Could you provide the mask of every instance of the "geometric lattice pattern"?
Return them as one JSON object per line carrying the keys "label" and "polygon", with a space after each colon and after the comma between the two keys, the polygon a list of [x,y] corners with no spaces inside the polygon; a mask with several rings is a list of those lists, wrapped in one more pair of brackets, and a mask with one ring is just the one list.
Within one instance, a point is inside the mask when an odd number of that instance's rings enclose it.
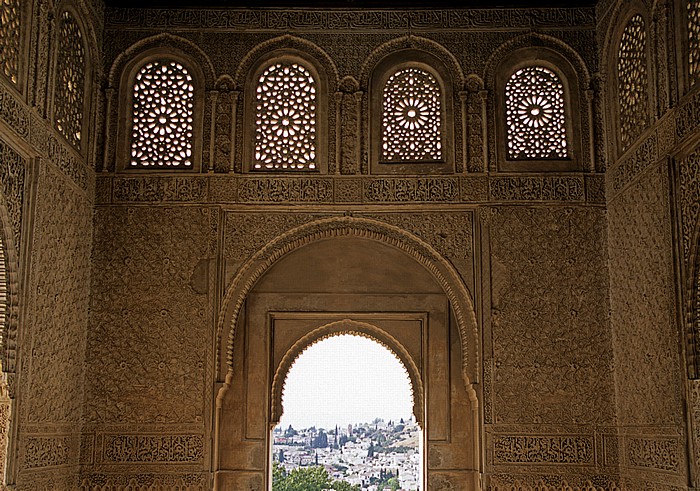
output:
{"label": "geometric lattice pattern", "polygon": [[426,71],[415,68],[405,68],[394,73],[387,81],[383,91],[382,124],[382,162],[427,162],[442,160],[441,115],[441,98],[440,87],[435,77]]}
{"label": "geometric lattice pattern", "polygon": [[620,139],[623,149],[627,148],[641,133],[646,128],[648,121],[648,89],[646,43],[646,30],[643,18],[638,14],[631,18],[624,30],[621,39],[618,54],[617,66],[618,74],[618,97],[620,108]]}
{"label": "geometric lattice pattern", "polygon": [[134,81],[133,92],[130,166],[134,168],[192,168],[193,140],[194,89],[192,77],[183,65],[175,61],[153,61],[144,65],[137,74]]}
{"label": "geometric lattice pattern", "polygon": [[54,114],[56,128],[65,138],[68,142],[77,148],[81,147],[83,117],[84,113],[85,69],[85,51],[81,32],[78,25],[69,12],[65,12],[61,15],[59,28],[55,98],[55,110]]}
{"label": "geometric lattice pattern", "polygon": [[18,77],[18,65],[20,49],[20,4],[19,0],[0,0],[0,71],[14,83],[17,83]]}
{"label": "geometric lattice pattern", "polygon": [[700,78],[700,0],[688,0],[688,57],[690,81],[691,85],[697,82]]}
{"label": "geometric lattice pattern", "polygon": [[253,165],[255,169],[280,170],[316,170],[316,145],[317,85],[311,73],[304,67],[296,63],[275,63],[268,67],[260,76],[256,88],[255,152]]}
{"label": "geometric lattice pattern", "polygon": [[563,84],[555,73],[546,68],[536,66],[523,68],[515,72],[508,81],[505,88],[505,94],[508,159],[562,159],[568,156],[566,136],[564,89]]}

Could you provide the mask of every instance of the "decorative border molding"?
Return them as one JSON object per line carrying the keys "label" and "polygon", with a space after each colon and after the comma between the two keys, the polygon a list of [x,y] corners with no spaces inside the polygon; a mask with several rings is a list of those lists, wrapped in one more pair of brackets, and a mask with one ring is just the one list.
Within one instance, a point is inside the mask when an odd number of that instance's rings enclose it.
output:
{"label": "decorative border molding", "polygon": [[[459,332],[462,352],[462,372],[468,391],[471,383],[479,380],[479,335],[472,298],[458,272],[450,262],[439,254],[432,246],[400,228],[375,220],[344,216],[317,220],[294,228],[270,241],[243,264],[227,287],[217,327],[217,347],[226,342],[227,359],[221,369],[231,372],[233,368],[233,354],[237,320],[246,297],[258,280],[279,258],[300,247],[317,241],[335,237],[360,237],[381,242],[397,248],[416,260],[430,272],[446,294],[452,306]],[[227,339],[222,338],[227,332]]]}
{"label": "decorative border molding", "polygon": [[203,9],[199,10],[169,9],[107,8],[105,19],[106,29],[140,29],[147,28],[170,29],[195,28],[200,29],[221,29],[241,31],[275,30],[298,31],[345,31],[402,30],[410,29],[414,31],[439,29],[446,30],[469,30],[502,27],[526,29],[537,28],[560,28],[564,26],[583,29],[589,29],[595,26],[595,8],[492,9],[396,10],[344,10],[330,11],[303,9],[273,10],[225,9]]}

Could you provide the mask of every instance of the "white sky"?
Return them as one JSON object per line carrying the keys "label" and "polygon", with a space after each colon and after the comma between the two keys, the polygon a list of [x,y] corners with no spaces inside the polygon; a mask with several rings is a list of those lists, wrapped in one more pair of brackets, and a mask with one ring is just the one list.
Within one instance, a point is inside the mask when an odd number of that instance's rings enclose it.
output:
{"label": "white sky", "polygon": [[412,417],[412,400],[409,378],[401,363],[388,349],[367,338],[350,335],[340,335],[323,340],[310,347],[299,356],[288,374],[283,395],[283,413],[280,424],[284,429],[291,425],[297,429],[312,427],[323,428],[370,422],[376,418],[398,421],[402,418],[406,420]]}

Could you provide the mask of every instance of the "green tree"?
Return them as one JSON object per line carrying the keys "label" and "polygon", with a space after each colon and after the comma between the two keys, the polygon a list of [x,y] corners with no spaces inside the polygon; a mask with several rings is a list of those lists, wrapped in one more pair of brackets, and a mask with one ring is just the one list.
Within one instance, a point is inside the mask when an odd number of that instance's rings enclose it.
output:
{"label": "green tree", "polygon": [[322,491],[330,489],[337,491],[360,491],[361,488],[357,485],[352,485],[344,481],[333,480],[326,470],[320,466],[296,468],[288,473],[285,472],[283,467],[277,463],[273,463],[273,491]]}

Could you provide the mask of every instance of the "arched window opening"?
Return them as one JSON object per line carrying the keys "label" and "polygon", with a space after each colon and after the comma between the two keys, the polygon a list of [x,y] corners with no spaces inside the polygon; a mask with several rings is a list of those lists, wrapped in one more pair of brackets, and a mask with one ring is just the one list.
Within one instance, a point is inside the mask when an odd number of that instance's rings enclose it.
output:
{"label": "arched window opening", "polygon": [[399,70],[389,77],[383,89],[382,106],[382,117],[381,154],[383,162],[434,162],[443,160],[442,143],[441,90],[437,79],[427,71],[414,67],[407,67]]}
{"label": "arched window opening", "polygon": [[617,61],[618,80],[619,118],[619,126],[620,142],[623,150],[630,146],[647,126],[648,120],[648,102],[647,95],[648,91],[646,41],[646,29],[644,20],[641,15],[637,14],[630,19],[623,32],[620,42]]}
{"label": "arched window opening", "polygon": [[314,344],[299,356],[287,374],[283,395],[283,413],[279,425],[273,430],[271,446],[272,469],[271,490],[276,491],[284,488],[286,480],[305,480],[322,485],[317,489],[340,489],[356,491],[385,488],[411,490],[422,490],[422,433],[413,416],[413,391],[407,371],[394,353],[374,340],[352,334],[339,334]]}
{"label": "arched window opening", "polygon": [[316,170],[318,165],[317,156],[317,82],[307,68],[297,62],[277,62],[266,68],[258,78],[255,91],[255,131],[254,170]]}
{"label": "arched window opening", "polygon": [[20,37],[20,4],[19,0],[0,0],[0,69],[4,76],[14,83],[18,83],[19,69]]}
{"label": "arched window opening", "polygon": [[84,112],[85,82],[85,51],[82,34],[76,21],[69,12],[65,12],[61,15],[58,33],[58,50],[57,54],[54,117],[56,128],[71,145],[80,149],[83,136],[82,132]]}
{"label": "arched window opening", "polygon": [[690,86],[694,85],[700,78],[700,0],[688,0],[687,6],[688,10],[688,56],[689,70]]}
{"label": "arched window opening", "polygon": [[193,167],[194,99],[194,90],[193,79],[187,68],[177,61],[167,60],[157,60],[146,63],[136,74],[133,85],[132,120],[130,154],[130,168],[189,168]]}
{"label": "arched window opening", "polygon": [[505,87],[507,138],[507,154],[509,159],[563,159],[569,156],[567,143],[565,109],[565,97],[564,86],[555,72],[540,66],[532,66],[519,69],[509,79]]}

